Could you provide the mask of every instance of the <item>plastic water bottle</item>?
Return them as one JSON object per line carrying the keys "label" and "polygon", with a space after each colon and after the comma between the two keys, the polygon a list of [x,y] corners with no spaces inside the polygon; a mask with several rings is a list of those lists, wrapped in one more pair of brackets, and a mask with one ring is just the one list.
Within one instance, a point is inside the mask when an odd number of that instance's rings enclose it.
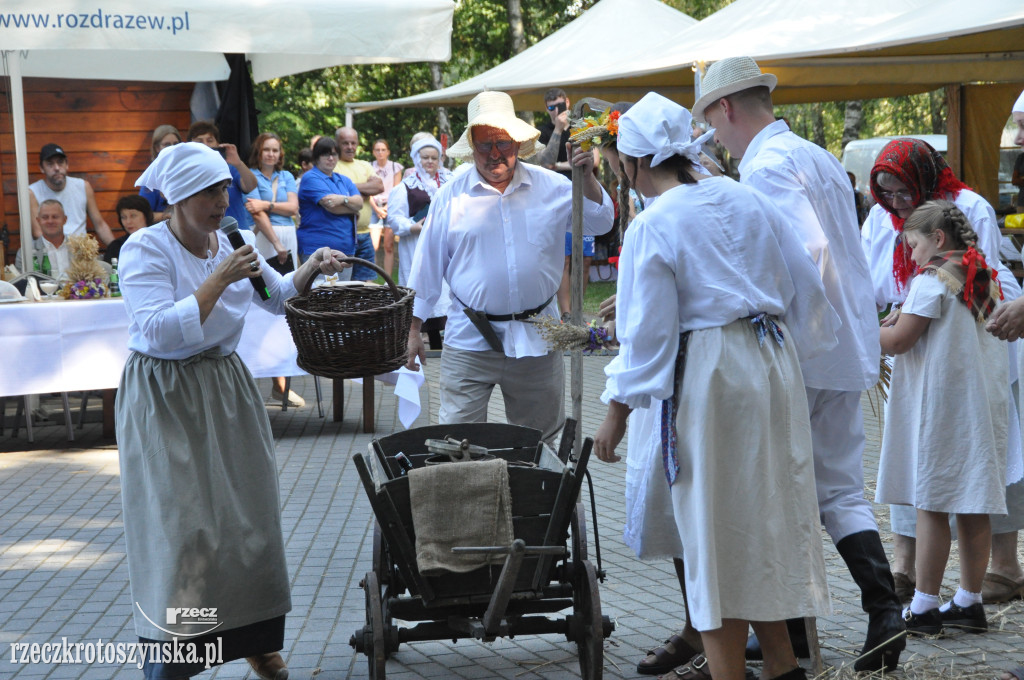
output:
{"label": "plastic water bottle", "polygon": [[117,265],[118,267],[118,259],[113,257],[111,261],[112,269],[109,281],[109,293],[111,298],[121,297],[121,293],[119,287],[119,279]]}

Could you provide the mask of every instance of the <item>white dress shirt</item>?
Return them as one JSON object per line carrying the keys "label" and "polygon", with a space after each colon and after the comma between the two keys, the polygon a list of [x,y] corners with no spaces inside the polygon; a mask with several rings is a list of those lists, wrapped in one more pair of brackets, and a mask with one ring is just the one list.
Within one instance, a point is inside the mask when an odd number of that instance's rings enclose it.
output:
{"label": "white dress shirt", "polygon": [[[875,204],[871,209],[861,232],[861,243],[869,265],[873,295],[878,311],[891,304],[903,302],[909,290],[910,280],[900,292],[896,287],[892,269],[893,253],[898,235],[892,221],[892,215],[879,204]],[[1020,296],[1022,290],[1016,280],[998,256],[1002,237],[994,210],[984,198],[972,191],[964,189],[953,202],[964,213],[978,237],[978,244],[985,256],[986,262],[997,271],[1005,300],[1014,300]]]}
{"label": "white dress shirt", "polygon": [[[56,246],[45,238],[32,239],[32,254],[37,257],[41,267],[44,254],[48,256],[51,270],[51,276],[56,279],[66,272],[70,265],[70,258],[69,243],[66,236],[60,246]],[[16,253],[15,263],[20,267],[21,263],[21,248]]]}
{"label": "white dress shirt", "polygon": [[[486,351],[491,348],[462,311],[464,307],[497,315],[522,312],[540,306],[557,292],[564,264],[564,234],[571,229],[571,182],[560,174],[517,161],[513,179],[503,194],[485,182],[474,168],[452,178],[435,195],[416,250],[409,285],[417,291],[413,314],[420,319],[429,318],[442,289],[441,279],[448,281],[452,294],[445,334],[445,344],[461,350]],[[529,321],[491,322],[507,357],[543,356],[551,350]],[[612,226],[614,213],[610,198],[602,190],[602,203],[583,200],[583,232],[596,235],[607,232]],[[540,314],[557,318],[557,305],[553,299]]]}
{"label": "white dress shirt", "polygon": [[670,189],[634,219],[626,233],[619,263],[616,306],[617,334],[621,344],[619,355],[606,367],[607,382],[602,401],[614,400],[633,408],[648,408],[651,398],[664,400],[671,396],[679,333],[718,327],[763,312],[778,316],[789,327],[784,342],[793,342],[801,361],[825,353],[836,345],[836,332],[842,323],[828,302],[818,270],[793,229],[766,197],[727,178],[717,177]]}
{"label": "white dress shirt", "polygon": [[[247,278],[234,282],[227,287],[204,322],[200,322],[199,305],[194,293],[224,259],[234,251],[227,237],[218,231],[218,253],[206,258],[198,258],[185,249],[169,229],[167,221],[134,233],[122,247],[119,258],[120,285],[129,319],[129,349],[160,359],[183,359],[217,347],[221,354],[228,355],[237,347],[249,306],[255,302],[272,313],[283,314],[285,300],[297,294],[292,282],[294,272],[282,277],[259,256],[263,276],[271,295],[270,300],[262,301]],[[254,244],[252,231],[240,231],[247,243]]]}
{"label": "white dress shirt", "polygon": [[763,192],[799,234],[818,267],[828,299],[842,321],[838,346],[830,352],[801,363],[805,385],[810,388],[859,392],[874,386],[878,380],[880,351],[878,321],[870,290],[870,278],[863,250],[858,247],[859,234],[852,187],[845,171],[834,156],[820,147],[792,133],[784,120],[769,124],[749,143],[739,167],[741,182]]}

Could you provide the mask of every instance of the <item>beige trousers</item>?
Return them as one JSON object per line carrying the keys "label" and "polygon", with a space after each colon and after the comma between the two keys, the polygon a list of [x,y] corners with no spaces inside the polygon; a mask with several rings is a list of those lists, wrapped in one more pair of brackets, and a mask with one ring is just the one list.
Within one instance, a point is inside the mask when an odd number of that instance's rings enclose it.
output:
{"label": "beige trousers", "polygon": [[488,403],[494,386],[500,386],[504,402],[507,423],[540,429],[544,440],[554,447],[556,437],[564,424],[564,367],[561,353],[552,352],[540,357],[511,358],[499,352],[463,350],[445,346],[441,355],[439,424],[486,422]]}

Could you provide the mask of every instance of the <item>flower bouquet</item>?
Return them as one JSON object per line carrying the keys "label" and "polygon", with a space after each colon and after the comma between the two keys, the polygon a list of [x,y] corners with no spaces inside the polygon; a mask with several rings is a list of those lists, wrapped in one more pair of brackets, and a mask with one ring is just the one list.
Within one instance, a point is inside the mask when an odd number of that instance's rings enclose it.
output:
{"label": "flower bouquet", "polygon": [[574,144],[578,143],[581,149],[585,151],[589,150],[594,146],[600,146],[618,134],[618,123],[620,112],[607,109],[599,115],[593,115],[573,120],[570,129],[571,133],[570,141]]}
{"label": "flower bouquet", "polygon": [[98,244],[90,235],[80,234],[67,237],[70,254],[70,263],[62,278],[68,279],[59,292],[64,299],[92,299],[106,297],[108,293],[107,275],[105,269],[98,262]]}
{"label": "flower bouquet", "polygon": [[545,316],[533,321],[542,336],[553,350],[570,351],[582,349],[585,354],[590,354],[596,351],[609,348],[615,344],[607,329],[592,321],[582,327],[569,323],[564,323],[554,318]]}

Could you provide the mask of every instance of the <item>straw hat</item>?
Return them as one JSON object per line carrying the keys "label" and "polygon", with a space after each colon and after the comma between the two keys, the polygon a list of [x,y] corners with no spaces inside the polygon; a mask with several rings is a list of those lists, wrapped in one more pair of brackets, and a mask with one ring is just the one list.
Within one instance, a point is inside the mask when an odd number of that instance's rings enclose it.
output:
{"label": "straw hat", "polygon": [[705,122],[704,115],[705,109],[719,99],[743,90],[760,86],[767,86],[771,92],[777,85],[776,75],[762,73],[754,59],[748,56],[726,58],[711,65],[700,82],[701,95],[694,104],[692,111],[693,118],[701,123]]}
{"label": "straw hat", "polygon": [[512,100],[507,93],[496,91],[485,91],[473,98],[468,105],[468,121],[467,128],[459,139],[447,152],[447,156],[465,161],[472,160],[473,151],[470,135],[471,129],[475,126],[487,126],[501,129],[508,133],[512,140],[520,143],[519,158],[529,158],[544,147],[537,142],[541,132],[516,116]]}

